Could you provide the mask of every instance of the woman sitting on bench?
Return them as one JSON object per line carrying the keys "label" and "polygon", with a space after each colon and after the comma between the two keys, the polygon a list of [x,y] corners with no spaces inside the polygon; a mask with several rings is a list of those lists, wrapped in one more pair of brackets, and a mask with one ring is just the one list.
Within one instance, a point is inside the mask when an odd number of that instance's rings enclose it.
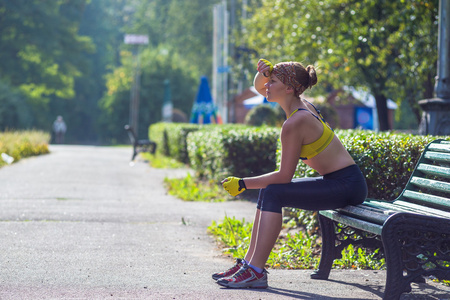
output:
{"label": "woman sitting on bench", "polygon": [[[320,210],[333,209],[363,202],[367,195],[367,187],[365,179],[357,165],[314,105],[301,98],[303,92],[317,83],[316,70],[310,65],[306,67],[296,62],[284,62],[273,65],[262,58],[258,63],[254,84],[256,90],[270,102],[276,102],[283,108],[287,118],[281,129],[281,162],[279,170],[259,176],[242,178],[229,177],[222,181],[223,186],[233,197],[248,189],[260,189],[249,249],[243,259],[238,259],[235,265],[227,271],[213,274],[213,278],[221,286],[232,288],[268,288],[267,273],[264,269],[265,264],[281,230],[282,222],[282,207],[293,207],[308,210]],[[292,179],[299,159],[322,175],[321,177]]]}

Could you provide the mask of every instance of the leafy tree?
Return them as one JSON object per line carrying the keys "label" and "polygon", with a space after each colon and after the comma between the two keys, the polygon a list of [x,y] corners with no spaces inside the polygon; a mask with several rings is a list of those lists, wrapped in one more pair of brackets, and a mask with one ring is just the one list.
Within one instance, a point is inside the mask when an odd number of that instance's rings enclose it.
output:
{"label": "leafy tree", "polygon": [[[415,103],[418,95],[428,96],[432,77],[436,70],[437,14],[438,0],[413,1],[409,0],[394,1],[382,0],[324,0],[320,1],[300,0],[272,1],[262,0],[262,6],[252,12],[252,17],[245,25],[248,36],[247,44],[251,45],[266,57],[275,60],[295,60],[318,64],[320,78],[332,86],[338,88],[344,85],[366,88],[375,96],[381,130],[389,129],[387,117],[387,98],[393,99],[400,103],[406,97],[418,116],[420,115]],[[428,88],[419,90],[420,85],[424,85]]]}
{"label": "leafy tree", "polygon": [[102,134],[99,127],[98,120],[100,118],[101,112],[98,102],[102,97],[106,89],[106,85],[105,74],[113,67],[118,64],[119,50],[123,43],[123,32],[126,21],[127,13],[122,9],[126,6],[127,2],[123,0],[98,0],[89,2],[86,6],[80,19],[79,34],[89,37],[92,41],[95,48],[80,52],[78,55],[83,57],[86,66],[83,70],[83,75],[76,78],[74,88],[75,94],[73,98],[69,99],[63,99],[53,98],[50,103],[50,111],[52,116],[63,115],[69,128],[66,139],[67,141],[89,143],[96,143]]}
{"label": "leafy tree", "polygon": [[84,7],[85,1],[76,1],[62,0],[50,2],[44,2],[36,0],[16,0],[14,1],[1,1],[0,6],[0,72],[3,78],[13,86],[18,87],[33,99],[40,100],[50,95],[54,95],[60,98],[70,98],[74,96],[74,78],[80,75],[80,68],[85,62],[76,54],[92,47],[89,38],[77,35],[79,17]]}
{"label": "leafy tree", "polygon": [[[161,111],[164,98],[164,82],[166,79],[170,80],[172,89],[172,102],[175,107],[185,112],[191,109],[199,82],[199,78],[193,75],[188,68],[183,68],[190,63],[186,58],[175,52],[171,52],[162,45],[155,49],[146,48],[140,53],[141,69],[140,102],[138,136],[147,136],[148,125],[158,122],[162,119]],[[108,142],[123,142],[127,140],[126,134],[123,128],[129,121],[129,111],[130,93],[135,63],[135,59],[131,53],[127,51],[122,51],[122,66],[114,70],[114,72],[107,75],[107,91],[101,100],[100,105],[103,112],[102,116],[100,120],[102,130]]]}
{"label": "leafy tree", "polygon": [[32,120],[31,112],[26,102],[24,97],[21,92],[14,88],[1,81],[0,82],[0,130],[3,131],[6,129],[15,129],[30,128]]}
{"label": "leafy tree", "polygon": [[[160,121],[164,90],[163,80],[169,79],[172,87],[172,100],[174,107],[189,115],[201,75],[210,75],[212,67],[212,6],[217,2],[212,0],[191,1],[171,0],[134,1],[128,0],[124,9],[127,15],[128,21],[123,27],[123,31],[130,34],[143,34],[149,36],[149,44],[145,46],[139,46],[140,52],[139,57],[141,68],[140,104],[139,127],[138,136],[146,136],[148,126],[152,123]],[[129,122],[129,110],[130,92],[137,54],[136,46],[129,45],[121,45],[121,60],[117,67],[113,68],[107,76],[107,90],[100,102],[100,108],[102,112],[100,118],[100,127],[104,134],[106,139],[113,142],[118,141],[126,141],[126,134],[122,127]]]}
{"label": "leafy tree", "polygon": [[157,47],[162,45],[171,51],[181,54],[190,61],[184,68],[189,68],[191,72],[197,75],[210,75],[212,66],[212,35],[213,33],[212,6],[218,2],[215,0],[201,0],[195,1],[173,0],[154,0],[152,1],[136,1],[134,5],[130,5],[129,10],[133,12],[133,22],[127,26],[126,30],[130,33],[134,33],[147,34],[149,37],[150,47]]}
{"label": "leafy tree", "polygon": [[[81,52],[93,50],[93,46],[89,38],[78,34],[79,23],[86,1],[61,0],[49,2],[35,0],[0,1],[0,80],[9,87],[15,96],[4,102],[0,102],[0,110],[7,110],[13,115],[22,116],[13,118],[2,118],[3,127],[14,128],[34,127],[41,128],[50,128],[53,116],[50,116],[49,103],[50,99],[72,99],[75,95],[75,81],[77,77],[81,76],[87,66]],[[33,118],[23,118],[32,114]]]}

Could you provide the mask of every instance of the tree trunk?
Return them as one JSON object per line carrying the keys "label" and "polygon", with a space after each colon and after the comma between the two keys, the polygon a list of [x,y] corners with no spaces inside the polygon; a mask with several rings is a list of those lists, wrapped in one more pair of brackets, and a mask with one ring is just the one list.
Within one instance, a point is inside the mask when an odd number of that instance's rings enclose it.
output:
{"label": "tree trunk", "polygon": [[389,124],[388,117],[387,98],[383,95],[379,94],[375,94],[374,96],[376,101],[376,105],[378,114],[379,126],[380,131],[386,131],[390,129],[391,129]]}

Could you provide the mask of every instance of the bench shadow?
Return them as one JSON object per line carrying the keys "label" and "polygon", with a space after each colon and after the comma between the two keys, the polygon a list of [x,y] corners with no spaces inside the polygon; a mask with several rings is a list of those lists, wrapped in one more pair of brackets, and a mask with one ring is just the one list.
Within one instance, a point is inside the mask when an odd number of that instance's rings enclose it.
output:
{"label": "bench shadow", "polygon": [[[318,300],[316,299],[331,300],[354,300],[354,297],[349,298],[347,297],[335,297],[327,296],[305,292],[298,290],[287,289],[272,287],[268,286],[270,287],[266,289],[247,289],[249,290],[263,294],[272,294],[277,295],[281,297],[286,297],[290,299],[311,299]],[[373,294],[381,298],[383,297],[383,292],[379,290],[379,286],[374,287],[360,284],[350,283],[345,282],[336,280],[326,280],[328,281],[337,283],[345,285],[350,285]],[[222,289],[227,289],[223,287]],[[237,291],[240,289],[236,289]]]}
{"label": "bench shadow", "polygon": [[[277,295],[281,297],[286,297],[290,299],[311,299],[318,300],[316,299],[329,300],[348,300],[355,299],[354,297],[350,298],[346,297],[333,297],[310,293],[299,290],[285,289],[273,287],[270,287],[266,289],[247,289],[249,290],[263,294],[272,294]],[[448,292],[439,289],[433,286],[428,285],[425,283],[418,286],[413,289],[424,290],[426,284],[426,289],[430,289],[434,292],[432,294],[424,295],[425,294],[418,295],[410,294],[406,293],[402,294],[401,299],[420,299],[425,300],[429,299],[450,300],[450,297]],[[356,283],[348,283],[343,281],[337,280],[328,279],[328,281],[357,288],[373,294],[381,299],[383,298],[384,292],[379,290],[379,285],[374,286],[368,285],[364,285]],[[236,289],[237,292],[241,289]],[[222,289],[228,289],[223,287],[222,287]]]}
{"label": "bench shadow", "polygon": [[[249,290],[263,294],[272,294],[291,299],[308,299],[339,300],[346,300],[355,299],[354,297],[350,298],[346,297],[333,297],[310,293],[299,290],[285,289],[268,286],[270,287],[266,289],[247,289]],[[414,290],[422,291],[426,289],[431,291],[431,293],[418,295],[406,293],[402,294],[401,298],[402,300],[411,299],[417,299],[426,300],[428,299],[450,300],[450,293],[426,283],[422,283],[414,286]],[[366,285],[355,283],[350,283],[340,280],[328,279],[327,281],[357,288],[379,297],[382,299],[384,294],[384,285],[381,291],[379,285]],[[222,287],[222,289],[228,289],[223,287]],[[240,289],[236,289],[238,292]]]}

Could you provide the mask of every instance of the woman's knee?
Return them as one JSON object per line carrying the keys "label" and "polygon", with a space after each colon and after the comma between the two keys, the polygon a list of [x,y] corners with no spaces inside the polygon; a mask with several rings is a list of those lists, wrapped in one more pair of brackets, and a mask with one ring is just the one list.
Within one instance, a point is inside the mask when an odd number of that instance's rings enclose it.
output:
{"label": "woman's knee", "polygon": [[262,193],[261,202],[260,207],[262,211],[268,211],[272,212],[281,213],[282,211],[281,193],[281,189],[280,185],[269,185],[264,189],[264,193]]}

